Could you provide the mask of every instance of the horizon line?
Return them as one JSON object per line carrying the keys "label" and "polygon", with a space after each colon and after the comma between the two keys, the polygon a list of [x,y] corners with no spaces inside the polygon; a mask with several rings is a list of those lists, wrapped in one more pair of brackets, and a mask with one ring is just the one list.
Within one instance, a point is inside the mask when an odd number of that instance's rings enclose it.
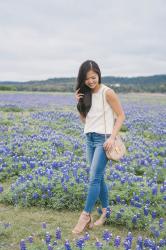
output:
{"label": "horizon line", "polygon": [[[76,79],[78,77],[70,76],[57,76],[59,77],[55,76],[57,77],[52,77],[44,79],[40,79],[40,80],[39,79],[25,80],[0,80],[0,84],[2,82],[25,82],[23,83],[27,82],[36,81],[44,81],[56,79],[62,79],[60,78],[68,79],[72,79],[72,78]],[[120,76],[106,75],[102,75],[101,78],[106,77],[122,78],[131,78],[146,77],[162,76],[166,76],[166,73],[161,73],[163,74],[146,75],[129,76]]]}

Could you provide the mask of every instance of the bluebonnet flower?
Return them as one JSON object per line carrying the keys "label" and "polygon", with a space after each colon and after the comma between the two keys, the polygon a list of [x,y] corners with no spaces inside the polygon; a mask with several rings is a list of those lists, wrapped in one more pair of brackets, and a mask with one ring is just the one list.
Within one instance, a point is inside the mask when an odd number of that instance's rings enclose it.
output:
{"label": "bluebonnet flower", "polygon": [[[111,210],[109,206],[106,208],[106,218],[109,218],[111,213]],[[101,211],[102,213],[102,210]]]}
{"label": "bluebonnet flower", "polygon": [[149,210],[147,206],[145,206],[144,209],[144,215],[147,216],[148,216]]}
{"label": "bluebonnet flower", "polygon": [[27,250],[25,240],[23,238],[20,242],[20,250]]}
{"label": "bluebonnet flower", "polygon": [[140,195],[141,197],[145,195],[145,193],[142,189],[140,192]]}
{"label": "bluebonnet flower", "polygon": [[70,244],[69,240],[65,240],[65,245],[64,243],[65,250],[72,250]]}
{"label": "bluebonnet flower", "polygon": [[137,223],[137,215],[134,215],[132,219],[132,223],[135,224]]}
{"label": "bluebonnet flower", "polygon": [[122,213],[126,210],[123,208],[124,207],[120,208],[120,212]]}
{"label": "bluebonnet flower", "polygon": [[140,202],[136,202],[135,205],[135,207],[140,208],[142,207],[142,204]]}
{"label": "bluebonnet flower", "polygon": [[86,232],[84,236],[84,240],[89,240],[90,238],[90,236],[88,232]]}
{"label": "bluebonnet flower", "polygon": [[48,196],[46,194],[42,194],[42,199],[44,199],[42,200],[47,199]]}
{"label": "bluebonnet flower", "polygon": [[58,227],[56,230],[55,235],[57,240],[61,240],[61,236],[62,238],[61,233],[61,229]]}
{"label": "bluebonnet flower", "polygon": [[82,250],[85,245],[85,243],[84,238],[80,238],[76,240],[76,247],[77,247],[81,250]]}
{"label": "bluebonnet flower", "polygon": [[164,193],[165,189],[164,191],[164,187],[165,186],[161,185],[160,190],[161,193]]}
{"label": "bluebonnet flower", "polygon": [[42,228],[45,229],[46,229],[46,222],[43,222],[42,224]]}
{"label": "bluebonnet flower", "polygon": [[30,236],[28,238],[29,243],[33,243],[33,238],[34,237]]}
{"label": "bluebonnet flower", "polygon": [[131,199],[130,201],[130,205],[133,206],[134,206],[135,202],[134,204],[134,199]]}
{"label": "bluebonnet flower", "polygon": [[30,168],[33,169],[31,168],[35,168],[35,162],[31,161],[30,161],[29,165],[30,163]]}
{"label": "bluebonnet flower", "polygon": [[53,250],[53,246],[52,248],[51,244],[48,244],[48,250]]}
{"label": "bluebonnet flower", "polygon": [[160,229],[163,229],[164,227],[164,218],[160,218],[159,221],[159,225]]}
{"label": "bluebonnet flower", "polygon": [[146,238],[144,241],[144,246],[150,249],[155,250],[156,250],[156,246],[155,241],[153,241],[150,239]]}
{"label": "bluebonnet flower", "polygon": [[143,250],[143,248],[142,248],[138,245],[136,245],[136,250]]}
{"label": "bluebonnet flower", "polygon": [[121,200],[120,195],[118,195],[116,196],[116,200],[119,204]]}
{"label": "bluebonnet flower", "polygon": [[3,224],[5,228],[11,227],[11,224],[9,223],[5,223]]}
{"label": "bluebonnet flower", "polygon": [[154,235],[157,239],[160,235],[160,231],[159,230],[155,230]]}
{"label": "bluebonnet flower", "polygon": [[160,234],[159,230],[156,229],[155,226],[151,226],[150,229],[150,230],[155,238],[158,238]]}
{"label": "bluebonnet flower", "polygon": [[51,236],[49,232],[46,232],[45,239],[46,244],[49,244],[51,240]]}
{"label": "bluebonnet flower", "polygon": [[143,240],[142,236],[138,236],[137,241],[137,245],[141,248],[139,249],[143,249]]}
{"label": "bluebonnet flower", "polygon": [[125,178],[121,178],[121,184],[124,184],[126,182]]}
{"label": "bluebonnet flower", "polygon": [[138,214],[136,215],[139,220],[141,218],[141,214],[140,213],[136,213]]}
{"label": "bluebonnet flower", "polygon": [[68,190],[67,186],[64,184],[62,184],[62,185],[64,192],[67,192]]}
{"label": "bluebonnet flower", "polygon": [[152,219],[155,219],[156,217],[157,212],[156,211],[152,211],[152,215],[151,213],[152,217]]}
{"label": "bluebonnet flower", "polygon": [[36,191],[35,194],[34,192],[32,196],[33,198],[34,199],[38,199],[39,197],[39,195]]}
{"label": "bluebonnet flower", "polygon": [[111,233],[106,229],[105,231],[104,229],[103,236],[103,240],[107,241],[105,242],[110,242],[110,241],[112,237],[112,233]]}
{"label": "bluebonnet flower", "polygon": [[131,249],[133,237],[131,232],[128,232],[128,234],[125,240],[124,239],[124,244],[125,250],[127,250]]}
{"label": "bluebonnet flower", "polygon": [[134,198],[134,200],[139,202],[140,200],[139,196],[137,195],[135,195]]}
{"label": "bluebonnet flower", "polygon": [[155,184],[152,188],[152,195],[157,195],[158,190],[158,186],[156,185]]}
{"label": "bluebonnet flower", "polygon": [[57,241],[54,241],[53,244],[53,246],[57,246]]}
{"label": "bluebonnet flower", "polygon": [[23,163],[22,165],[22,169],[25,170],[26,170],[26,163]]}
{"label": "bluebonnet flower", "polygon": [[52,195],[52,193],[48,188],[47,192],[49,197],[53,196]]}
{"label": "bluebonnet flower", "polygon": [[121,240],[120,236],[116,236],[114,240],[114,246],[118,248],[120,245]]}
{"label": "bluebonnet flower", "polygon": [[164,247],[166,244],[166,240],[162,239],[160,239],[159,244],[160,247]]}
{"label": "bluebonnet flower", "polygon": [[123,244],[125,249],[126,250],[127,250],[131,249],[130,245],[131,245],[130,241],[125,239]]}
{"label": "bluebonnet flower", "polygon": [[133,239],[132,233],[130,232],[128,232],[127,238],[131,243]]}
{"label": "bluebonnet flower", "polygon": [[151,202],[150,199],[146,199],[146,203],[145,201],[146,205],[146,206],[150,205]]}
{"label": "bluebonnet flower", "polygon": [[29,180],[33,180],[33,176],[31,174],[27,174],[27,179]]}
{"label": "bluebonnet flower", "polygon": [[97,250],[98,250],[102,249],[103,245],[102,242],[98,241],[96,241],[95,245]]}
{"label": "bluebonnet flower", "polygon": [[116,218],[117,220],[121,218],[122,216],[121,212],[120,211],[116,213]]}

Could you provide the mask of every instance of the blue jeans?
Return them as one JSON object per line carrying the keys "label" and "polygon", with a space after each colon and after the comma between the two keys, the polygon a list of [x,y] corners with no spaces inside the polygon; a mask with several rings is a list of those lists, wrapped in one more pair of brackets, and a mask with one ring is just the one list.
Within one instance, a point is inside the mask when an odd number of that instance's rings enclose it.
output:
{"label": "blue jeans", "polygon": [[[102,206],[102,208],[106,208],[109,204],[108,197],[108,189],[106,184],[104,180],[104,175],[106,166],[108,159],[107,159],[103,145],[105,141],[105,136],[106,135],[93,132],[89,132],[91,133],[86,133],[86,154],[87,162],[89,163],[90,169],[89,186],[88,193],[85,205],[84,210],[85,211],[89,213],[91,212],[98,198],[100,199]],[[107,137],[109,136],[111,135],[107,135]]]}

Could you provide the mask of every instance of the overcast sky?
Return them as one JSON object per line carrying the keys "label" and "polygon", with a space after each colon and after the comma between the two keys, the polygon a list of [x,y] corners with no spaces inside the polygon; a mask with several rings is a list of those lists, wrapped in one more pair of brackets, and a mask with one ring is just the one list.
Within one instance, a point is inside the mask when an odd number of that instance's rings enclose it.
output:
{"label": "overcast sky", "polygon": [[0,0],[0,81],[5,80],[17,80],[22,81],[39,79],[38,80],[56,77],[76,77],[81,63],[88,59],[95,60],[99,65],[101,69],[102,75],[121,76],[133,76],[161,74],[166,74],[166,0],[62,0]]}

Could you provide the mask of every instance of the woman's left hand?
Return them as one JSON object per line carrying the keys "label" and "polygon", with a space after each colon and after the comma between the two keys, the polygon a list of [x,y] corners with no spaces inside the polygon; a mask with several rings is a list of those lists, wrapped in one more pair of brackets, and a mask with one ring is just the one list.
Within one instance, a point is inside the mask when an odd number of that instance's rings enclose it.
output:
{"label": "woman's left hand", "polygon": [[111,149],[115,142],[115,139],[113,138],[108,138],[103,145],[103,146],[106,151]]}

